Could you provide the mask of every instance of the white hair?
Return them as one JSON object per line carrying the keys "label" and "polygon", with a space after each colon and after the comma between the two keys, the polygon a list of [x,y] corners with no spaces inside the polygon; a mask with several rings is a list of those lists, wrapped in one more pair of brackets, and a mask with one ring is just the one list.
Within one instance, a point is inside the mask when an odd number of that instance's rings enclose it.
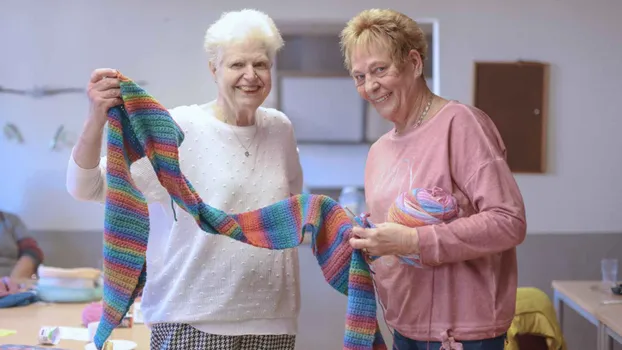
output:
{"label": "white hair", "polygon": [[222,51],[227,46],[234,43],[250,39],[260,41],[263,45],[270,60],[272,61],[277,52],[284,44],[282,37],[277,28],[273,20],[266,14],[260,11],[252,9],[244,9],[240,11],[228,12],[223,13],[221,17],[207,29],[204,41],[204,48],[208,55],[210,62],[217,64],[220,62]]}

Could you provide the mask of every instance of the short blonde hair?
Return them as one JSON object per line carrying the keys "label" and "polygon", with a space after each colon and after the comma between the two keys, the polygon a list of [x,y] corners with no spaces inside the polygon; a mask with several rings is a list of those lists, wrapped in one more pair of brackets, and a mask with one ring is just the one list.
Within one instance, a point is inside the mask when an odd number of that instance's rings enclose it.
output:
{"label": "short blonde hair", "polygon": [[425,34],[416,21],[401,13],[390,9],[371,9],[363,11],[350,20],[340,34],[340,44],[344,59],[346,68],[351,71],[351,55],[354,49],[360,46],[367,48],[375,44],[380,44],[390,51],[393,61],[399,66],[404,63],[410,51],[415,50],[420,54],[423,63],[427,57],[428,44],[425,37]]}
{"label": "short blonde hair", "polygon": [[271,62],[278,51],[283,47],[284,43],[282,37],[273,20],[266,14],[260,11],[252,9],[244,9],[240,11],[228,12],[223,13],[220,18],[207,29],[204,39],[204,48],[207,53],[211,63],[218,64],[221,58],[222,52],[228,45],[247,40],[256,40],[262,43]]}

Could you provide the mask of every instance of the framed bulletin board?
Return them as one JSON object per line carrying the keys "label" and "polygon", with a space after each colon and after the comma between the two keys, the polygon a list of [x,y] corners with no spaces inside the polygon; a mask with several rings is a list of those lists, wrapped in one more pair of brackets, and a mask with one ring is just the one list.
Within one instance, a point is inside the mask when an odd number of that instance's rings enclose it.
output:
{"label": "framed bulletin board", "polygon": [[[284,20],[277,23],[286,44],[276,55],[273,70],[275,81],[273,91],[266,104],[284,112],[293,123],[298,143],[311,144],[369,145],[393,128],[393,124],[380,117],[375,109],[359,96],[349,71],[345,67],[340,45],[340,35],[344,23],[331,21],[298,21]],[[424,68],[425,78],[436,93],[440,93],[438,80],[433,76],[439,72],[437,68],[438,54],[438,38],[434,36],[437,22],[423,19],[418,22],[426,34],[429,47],[428,56]]]}

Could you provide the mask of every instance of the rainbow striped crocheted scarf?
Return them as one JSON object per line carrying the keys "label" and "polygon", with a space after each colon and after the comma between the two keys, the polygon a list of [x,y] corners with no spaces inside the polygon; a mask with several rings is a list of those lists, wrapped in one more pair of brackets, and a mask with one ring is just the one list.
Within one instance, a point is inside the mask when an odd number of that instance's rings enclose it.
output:
{"label": "rainbow striped crocheted scarf", "polygon": [[123,105],[109,109],[108,117],[107,164],[107,194],[105,206],[103,314],[94,341],[97,348],[101,349],[115,327],[117,327],[144,286],[146,279],[145,256],[149,232],[149,216],[147,204],[143,195],[135,186],[131,178],[130,165],[143,157],[148,157],[161,183],[177,205],[194,217],[198,226],[207,233],[224,235],[244,243],[269,249],[285,249],[299,246],[306,231],[312,235],[313,251],[326,280],[334,289],[348,297],[348,302],[343,349],[386,349],[376,318],[376,298],[368,264],[359,250],[353,250],[347,242],[353,225],[345,212],[331,197],[319,195],[297,195],[257,210],[234,215],[229,215],[204,203],[191,184],[181,172],[178,160],[178,148],[184,138],[183,133],[164,107],[133,81],[120,74]]}

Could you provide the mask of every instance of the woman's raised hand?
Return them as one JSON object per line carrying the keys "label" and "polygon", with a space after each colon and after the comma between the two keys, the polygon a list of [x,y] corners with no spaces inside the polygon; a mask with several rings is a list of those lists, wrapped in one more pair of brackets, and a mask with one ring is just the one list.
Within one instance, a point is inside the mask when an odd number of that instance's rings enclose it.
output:
{"label": "woman's raised hand", "polygon": [[107,68],[101,68],[93,71],[88,85],[87,92],[90,103],[90,118],[95,120],[102,126],[106,123],[108,110],[113,107],[122,104],[123,102],[120,96],[120,85],[118,77],[118,73],[116,70]]}

